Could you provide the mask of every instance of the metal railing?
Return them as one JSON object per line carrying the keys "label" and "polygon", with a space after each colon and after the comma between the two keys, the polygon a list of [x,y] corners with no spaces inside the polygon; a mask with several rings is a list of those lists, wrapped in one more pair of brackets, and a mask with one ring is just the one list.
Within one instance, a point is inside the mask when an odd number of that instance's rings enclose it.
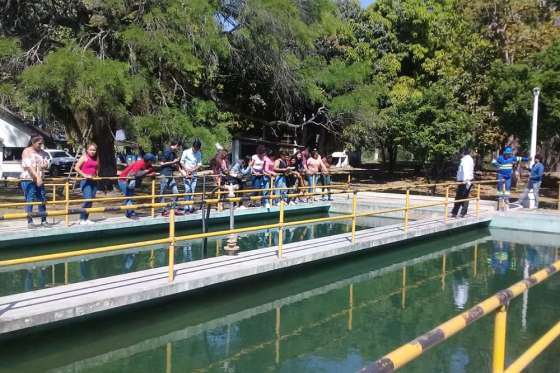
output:
{"label": "metal railing", "polygon": [[[356,243],[356,223],[358,218],[375,216],[397,212],[403,212],[403,229],[405,233],[409,230],[410,211],[424,208],[440,206],[444,207],[444,223],[448,223],[448,207],[450,203],[469,201],[476,201],[475,214],[478,218],[480,211],[480,182],[477,186],[476,197],[459,200],[450,200],[449,195],[449,189],[458,183],[445,184],[446,194],[444,201],[424,204],[410,205],[410,186],[405,189],[405,206],[368,212],[358,212],[358,193],[373,190],[378,191],[384,188],[371,188],[363,190],[350,190],[304,193],[303,196],[310,197],[320,195],[346,193],[352,193],[352,210],[350,214],[346,214],[321,218],[307,219],[285,222],[285,201],[280,201],[278,212],[279,216],[278,223],[224,230],[212,232],[205,232],[181,236],[176,235],[175,227],[176,223],[174,208],[170,208],[168,220],[169,228],[167,237],[160,239],[108,246],[22,258],[5,260],[0,261],[0,266],[7,266],[32,263],[56,259],[61,259],[85,255],[117,251],[159,244],[169,244],[168,265],[169,269],[168,276],[171,283],[174,279],[174,250],[176,242],[232,235],[248,232],[269,229],[278,229],[279,237],[277,248],[277,255],[279,259],[283,257],[283,231],[285,227],[323,222],[330,222],[346,220],[351,222],[351,242]],[[117,211],[121,210],[173,206],[165,203],[150,203],[138,205],[130,205],[106,208],[102,207],[46,212],[47,216],[58,215],[68,216],[70,214],[84,212]],[[228,202],[233,215],[235,207],[234,203],[250,199],[262,199],[262,196],[253,196],[219,199],[207,199],[200,202],[209,205]],[[11,214],[4,214],[2,218],[16,219],[29,216],[25,213],[15,213]],[[287,194],[288,199],[301,196],[302,194]],[[192,201],[182,201],[176,203],[186,205],[195,203]],[[31,216],[42,216],[39,212]],[[395,187],[386,187],[383,189],[395,189]]]}
{"label": "metal railing", "polygon": [[493,350],[492,373],[517,373],[522,371],[560,335],[560,321],[555,325],[542,337],[528,349],[516,360],[506,368],[505,363],[506,337],[507,310],[511,301],[532,287],[544,281],[560,270],[560,259],[552,264],[506,289],[502,290],[459,315],[451,319],[393,351],[360,370],[360,372],[375,373],[384,373],[393,372],[419,357],[431,348],[446,340],[470,326],[476,321],[487,315],[495,312]]}

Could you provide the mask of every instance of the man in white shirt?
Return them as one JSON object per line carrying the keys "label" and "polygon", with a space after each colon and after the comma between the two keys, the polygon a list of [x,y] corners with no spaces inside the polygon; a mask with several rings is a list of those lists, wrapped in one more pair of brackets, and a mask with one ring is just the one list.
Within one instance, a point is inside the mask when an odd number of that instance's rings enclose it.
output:
{"label": "man in white shirt", "polygon": [[[197,180],[196,172],[202,164],[201,143],[200,139],[195,139],[191,148],[184,150],[181,156],[180,162],[181,166],[186,173],[184,180],[185,193],[187,194],[185,197],[185,201],[190,201],[194,198],[192,194],[188,195],[188,193],[195,193],[196,186]],[[193,205],[186,206],[186,210],[192,213],[195,210]]]}
{"label": "man in white shirt", "polygon": [[[470,154],[470,150],[466,147],[462,153],[463,155],[461,159],[459,167],[457,171],[457,182],[461,182],[463,184],[458,185],[456,193],[455,200],[463,200],[469,198],[470,191],[472,186],[472,182],[474,178],[474,161]],[[451,214],[455,218],[461,209],[460,216],[464,217],[467,213],[469,201],[455,202]]]}

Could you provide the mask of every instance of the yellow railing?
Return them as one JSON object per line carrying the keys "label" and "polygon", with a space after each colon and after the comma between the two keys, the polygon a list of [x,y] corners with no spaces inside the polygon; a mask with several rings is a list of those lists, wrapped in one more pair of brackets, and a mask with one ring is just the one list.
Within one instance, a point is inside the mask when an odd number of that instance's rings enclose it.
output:
{"label": "yellow railing", "polygon": [[[352,243],[356,242],[356,220],[361,217],[376,216],[396,212],[403,212],[405,217],[402,230],[407,231],[409,227],[409,211],[417,209],[440,206],[444,206],[444,213],[447,213],[447,206],[451,203],[467,201],[476,201],[477,205],[475,215],[479,216],[480,187],[478,187],[476,197],[461,200],[451,201],[447,197],[444,201],[417,205],[410,205],[410,189],[407,187],[405,206],[401,207],[360,213],[357,210],[358,190],[333,191],[308,193],[302,195],[309,197],[313,196],[349,192],[353,194],[352,203],[352,210],[349,214],[285,222],[284,200],[280,202],[278,223],[241,228],[236,228],[213,232],[206,232],[181,236],[177,236],[175,230],[175,214],[172,208],[168,217],[169,227],[169,233],[168,237],[160,239],[80,250],[14,259],[0,261],[0,266],[6,266],[32,263],[56,259],[61,259],[78,256],[116,251],[159,244],[169,244],[169,281],[173,281],[174,252],[175,242],[231,235],[248,232],[269,229],[278,229],[280,237],[277,248],[277,257],[282,259],[283,251],[283,229],[290,226],[346,220],[351,222],[352,229],[351,234]],[[225,202],[230,204],[230,208],[235,209],[234,203],[249,199],[261,199],[263,196],[253,196],[251,197],[242,197],[226,198],[222,200],[216,199],[208,199],[201,202],[205,204],[212,205]],[[148,203],[148,204],[111,207],[111,211],[120,210],[170,206],[165,203]],[[108,208],[98,207],[93,208],[59,211],[50,212],[49,215],[67,215],[84,211],[91,212],[99,212]],[[12,214],[3,214],[4,218],[17,219],[28,215],[24,213],[16,213]],[[302,194],[287,194],[288,198],[298,197]],[[192,201],[181,201],[176,204],[192,204]],[[447,217],[443,217],[444,222],[447,222]]]}
{"label": "yellow railing", "polygon": [[468,327],[481,318],[495,312],[492,370],[493,373],[519,373],[526,367],[548,346],[560,335],[560,322],[555,325],[551,329],[516,360],[506,368],[505,363],[506,337],[507,311],[510,301],[522,294],[530,288],[544,281],[560,270],[560,260],[554,263],[506,289],[500,291],[493,296],[479,303],[467,311],[451,319],[393,351],[360,370],[360,372],[377,373],[386,373],[395,371],[419,357],[428,350]]}

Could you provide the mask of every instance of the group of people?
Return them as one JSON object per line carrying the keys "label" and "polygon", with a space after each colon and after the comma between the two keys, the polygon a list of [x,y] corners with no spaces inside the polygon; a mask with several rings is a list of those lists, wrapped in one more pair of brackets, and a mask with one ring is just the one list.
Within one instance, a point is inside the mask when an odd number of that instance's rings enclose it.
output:
{"label": "group of people", "polygon": [[[322,188],[324,199],[332,200],[328,187],[331,183],[330,169],[331,159],[320,155],[316,149],[304,149],[291,154],[286,151],[277,152],[259,144],[254,155],[245,157],[230,164],[228,151],[219,148],[210,163],[217,188],[227,192],[230,197],[235,195],[235,191],[245,189],[249,181],[253,196],[261,196],[252,200],[248,207],[258,206],[269,207],[283,201],[290,204],[309,201],[311,195],[318,186]],[[183,181],[185,201],[193,201],[197,184],[197,172],[202,166],[201,140],[197,139],[177,157],[177,152],[181,144],[174,140],[163,150],[158,164],[156,155],[148,153],[122,170],[118,180],[119,189],[126,198],[124,205],[132,204],[132,197],[145,176],[156,176],[159,168],[160,179],[160,202],[165,202],[166,195],[176,202],[180,194],[176,179],[178,175]],[[21,186],[26,202],[39,202],[38,209],[41,216],[41,226],[48,227],[45,204],[44,172],[48,167],[47,155],[43,149],[44,141],[41,136],[33,136],[29,147],[22,152],[22,163]],[[90,208],[97,191],[96,177],[100,171],[96,145],[91,143],[75,165],[75,170],[81,178],[80,186],[85,202],[81,206],[85,209]],[[468,209],[468,200],[474,180],[474,162],[469,149],[464,149],[457,173],[457,181],[461,183],[457,188],[455,204],[451,213],[453,217],[466,216]],[[513,168],[516,163],[531,161],[526,157],[514,156],[511,147],[506,147],[501,155],[491,162],[497,169],[497,195],[509,204]],[[518,200],[524,207],[528,207],[529,193],[533,194],[536,208],[538,207],[539,191],[544,173],[541,154],[534,157],[528,184]],[[194,204],[190,203],[184,208],[175,210],[179,214],[194,213]],[[91,224],[88,212],[82,211],[79,224],[86,225]],[[126,210],[126,217],[136,218],[134,210]],[[29,215],[33,210],[33,204],[25,205],[25,210]],[[34,226],[31,214],[28,218],[29,227]],[[164,208],[162,214],[167,215],[170,208]],[[247,207],[240,203],[239,208]]]}
{"label": "group of people", "polygon": [[[471,155],[470,149],[465,148],[462,153],[462,157],[457,172],[456,180],[462,184],[458,185],[455,198],[458,202],[455,203],[451,213],[452,217],[457,217],[459,213],[462,218],[467,214],[469,202],[468,200],[470,192],[472,188],[474,177],[474,161]],[[530,157],[515,156],[511,147],[507,146],[501,155],[492,160],[492,164],[497,170],[497,197],[506,204],[509,204],[510,200],[513,172],[514,165],[520,162],[531,162]],[[518,202],[522,207],[529,208],[529,197],[531,193],[534,201],[534,207],[538,209],[539,201],[539,191],[543,180],[544,172],[543,158],[541,154],[536,154],[530,168],[530,174],[528,182],[524,190],[520,196]]]}

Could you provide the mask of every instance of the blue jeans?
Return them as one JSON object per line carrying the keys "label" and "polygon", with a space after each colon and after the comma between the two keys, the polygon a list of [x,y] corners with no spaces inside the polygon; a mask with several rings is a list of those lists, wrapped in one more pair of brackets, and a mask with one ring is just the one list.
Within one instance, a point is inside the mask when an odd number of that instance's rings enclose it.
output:
{"label": "blue jeans", "polygon": [[[168,190],[166,189],[170,189],[172,194],[179,194],[177,184],[174,178],[172,177],[165,177],[160,180],[160,196],[161,194],[160,203],[161,203],[165,202],[164,193]],[[177,197],[176,196],[171,198],[173,202],[177,201]]]}
{"label": "blue jeans", "polygon": [[[326,186],[331,185],[331,175],[329,174],[322,174],[320,180],[322,186]],[[330,188],[326,188],[322,188],[322,192],[325,192],[325,189],[328,193],[328,199],[330,200],[332,199],[330,191]],[[324,198],[324,194],[322,197]]]}
{"label": "blue jeans", "polygon": [[[498,179],[497,192],[498,196],[502,196],[504,195],[508,197],[509,197],[511,189],[511,176],[509,177],[498,174]],[[504,184],[505,186],[505,192],[504,189]]]}
{"label": "blue jeans", "polygon": [[[81,180],[80,186],[84,199],[91,199],[95,198],[97,189],[96,182],[93,180],[89,180]],[[90,214],[86,212],[82,212],[80,215],[80,220],[87,220]],[[88,208],[92,207],[92,202],[84,202],[81,208]]]}
{"label": "blue jeans", "polygon": [[[196,176],[192,176],[192,178],[184,178],[184,184],[185,192],[186,194],[191,193],[195,193],[197,182],[197,178]],[[193,196],[192,194],[190,195],[185,195],[184,201],[189,201],[193,200]],[[186,209],[193,211],[195,206],[191,205],[186,207]]]}
{"label": "blue jeans", "polygon": [[[277,177],[276,175],[275,186],[277,188],[286,188],[287,184],[286,183],[286,176],[284,175],[278,175]],[[282,200],[285,202],[289,201],[288,200],[287,195],[287,190],[285,189],[278,189],[275,194],[281,196],[280,200]]]}
{"label": "blue jeans", "polygon": [[[268,190],[270,186],[269,176],[259,175],[253,175],[252,178],[252,188],[255,189],[261,189],[263,190],[262,194],[261,203],[265,201],[267,197],[269,192]],[[256,195],[259,193],[257,192],[254,194]]]}
{"label": "blue jeans", "polygon": [[308,191],[309,193],[313,193],[314,191],[314,186],[316,186],[317,185],[318,175],[314,174],[312,175],[306,175],[306,177],[308,184]]}
{"label": "blue jeans", "polygon": [[[24,193],[24,197],[26,202],[42,202],[42,204],[38,205],[38,212],[44,214],[46,211],[45,200],[46,202],[46,197],[44,185],[38,186],[34,182],[28,181],[21,181],[21,187]],[[25,205],[25,212],[30,215],[33,211],[33,205]],[[33,223],[33,218],[30,216],[28,216],[27,220],[29,224]],[[46,222],[46,214],[41,217],[41,222]]]}
{"label": "blue jeans", "polygon": [[[129,197],[134,195],[134,188],[130,182],[119,180],[118,183],[119,187],[121,191],[124,196]],[[128,198],[123,201],[123,205],[132,205],[133,203],[132,199]],[[130,217],[134,215],[134,211],[132,210],[126,210],[126,217]]]}

